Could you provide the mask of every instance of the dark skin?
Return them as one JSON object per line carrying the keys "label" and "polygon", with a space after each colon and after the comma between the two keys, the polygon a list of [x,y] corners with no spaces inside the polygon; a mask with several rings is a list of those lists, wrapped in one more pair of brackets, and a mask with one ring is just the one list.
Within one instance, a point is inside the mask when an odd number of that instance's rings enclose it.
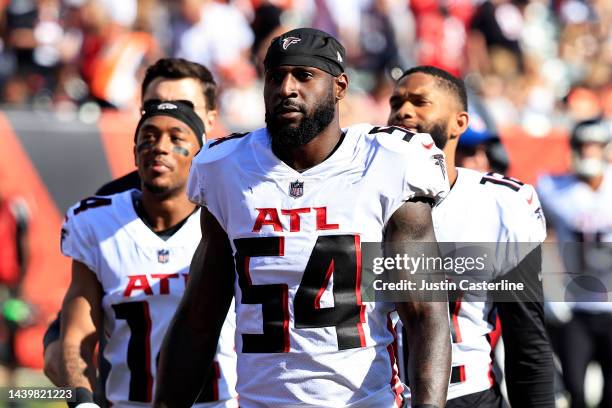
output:
{"label": "dark skin", "polygon": [[[348,85],[348,77],[344,73],[336,77],[314,67],[292,66],[280,66],[266,71],[264,91],[264,99],[267,112],[272,112],[280,117],[280,120],[288,126],[298,126],[305,113],[295,111],[298,107],[306,110],[309,115],[317,103],[328,94],[330,85],[332,89],[333,95],[337,102],[344,98]],[[331,124],[307,144],[284,151],[274,151],[279,158],[297,171],[302,171],[315,166],[325,160],[338,143],[341,136],[338,117],[339,113],[336,105],[335,117]]]}
{"label": "dark skin", "polygon": [[[436,302],[422,301],[415,297],[405,302],[396,304],[397,311],[408,332],[413,334],[406,339],[408,348],[411,352],[407,364],[413,407],[422,404],[432,404],[440,408],[445,405],[451,365],[451,355],[450,332],[448,314],[448,303],[438,297]],[[385,256],[393,257],[397,254],[404,254],[414,252],[416,243],[423,242],[422,251],[428,256],[438,256],[437,252],[431,254],[432,244],[436,241],[431,216],[431,208],[428,204],[420,202],[406,202],[392,216],[387,225],[384,239],[386,251]],[[443,276],[434,276],[434,280],[443,280]]]}
{"label": "dark skin", "polygon": [[[163,343],[158,371],[157,390],[154,407],[177,407],[190,406],[196,398],[205,374],[212,364],[218,338],[234,292],[234,259],[227,234],[212,215],[203,208],[202,215],[202,239],[192,261],[188,286]],[[422,404],[444,405],[450,371],[450,335],[446,303],[408,302],[397,305],[400,316],[407,326],[415,330],[414,348],[422,351],[421,357],[412,359],[409,363],[414,379],[414,402]],[[312,112],[319,101],[329,95],[330,85],[336,102],[345,96],[348,80],[345,74],[334,77],[316,68],[296,66],[281,66],[267,71],[264,92],[266,110],[287,126],[298,126],[304,115]],[[340,141],[342,133],[339,124],[337,102],[334,117],[329,125],[307,144],[274,151],[279,158],[297,171],[302,171],[317,165],[329,157]],[[430,207],[424,203],[407,202],[390,218],[385,239],[400,242],[435,242]],[[179,370],[183,375],[177,376]]]}
{"label": "dark skin", "polygon": [[156,231],[162,231],[175,225],[194,211],[195,205],[186,198],[186,183],[189,172],[191,160],[199,148],[199,143],[192,130],[185,124],[179,120],[168,116],[155,116],[146,120],[139,129],[137,144],[134,149],[135,160],[142,183],[142,190],[143,194],[142,203],[151,226]]}

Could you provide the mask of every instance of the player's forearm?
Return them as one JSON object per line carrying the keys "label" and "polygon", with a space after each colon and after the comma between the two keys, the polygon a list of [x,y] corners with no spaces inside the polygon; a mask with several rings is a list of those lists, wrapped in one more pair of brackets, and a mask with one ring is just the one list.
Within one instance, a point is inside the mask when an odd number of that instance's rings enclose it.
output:
{"label": "player's forearm", "polygon": [[396,305],[408,333],[407,344],[410,354],[408,365],[408,372],[411,391],[413,398],[413,404],[431,404],[441,408],[445,406],[451,367],[451,348],[449,322],[446,304],[439,302],[422,303],[403,303]]}
{"label": "player's forearm", "polygon": [[[190,268],[190,280],[182,300],[166,333],[160,352],[160,359],[158,367],[156,393],[154,407],[184,407],[191,406],[196,399],[214,358],[223,320],[215,316],[226,316],[216,310],[224,304],[221,297],[216,303],[213,295],[202,294],[203,289],[211,288],[203,284],[215,285],[214,280],[205,278],[206,271],[216,270],[217,265],[207,265],[204,253],[206,247],[205,242],[200,242],[194,254]],[[180,372],[180,376],[175,375]]]}
{"label": "player's forearm", "polygon": [[96,381],[96,371],[93,362],[93,349],[78,342],[62,341],[61,347],[60,382],[62,386],[71,387],[82,387],[93,391],[93,385]]}

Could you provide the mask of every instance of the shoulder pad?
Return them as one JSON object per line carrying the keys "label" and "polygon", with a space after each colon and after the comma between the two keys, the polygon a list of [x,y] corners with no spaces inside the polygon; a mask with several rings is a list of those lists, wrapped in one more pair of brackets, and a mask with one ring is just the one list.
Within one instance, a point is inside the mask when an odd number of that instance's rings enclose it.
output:
{"label": "shoulder pad", "polygon": [[102,196],[92,196],[86,198],[82,200],[77,204],[72,207],[73,211],[73,215],[77,216],[78,215],[90,209],[101,207],[108,206],[112,204],[112,198],[108,196],[100,197]]}
{"label": "shoulder pad", "polygon": [[385,128],[374,128],[371,133],[377,129],[376,138],[380,145],[390,150],[398,152],[404,152],[415,149],[421,150],[425,153],[433,152],[438,150],[433,140],[429,134],[425,133],[414,133],[409,130],[399,127],[389,127]]}
{"label": "shoulder pad", "polygon": [[369,134],[388,134],[392,135],[401,136],[402,140],[409,142],[415,133],[409,130],[399,126],[374,126],[369,132]]}
{"label": "shoulder pad", "polygon": [[534,187],[532,185],[524,183],[516,178],[502,175],[498,173],[489,172],[483,175],[479,183],[484,186],[495,191],[495,195],[502,206],[514,203],[524,203],[527,207],[532,208],[535,212],[540,206],[539,199]]}
{"label": "shoulder pad", "polygon": [[251,135],[256,132],[250,132],[246,133],[234,133],[222,138],[209,141],[203,146],[194,159],[194,161],[202,163],[208,163],[216,161],[228,155],[234,151]]}
{"label": "shoulder pad", "polygon": [[526,184],[518,179],[493,172],[489,172],[482,176],[479,182],[482,185],[501,186],[513,191],[518,192]]}

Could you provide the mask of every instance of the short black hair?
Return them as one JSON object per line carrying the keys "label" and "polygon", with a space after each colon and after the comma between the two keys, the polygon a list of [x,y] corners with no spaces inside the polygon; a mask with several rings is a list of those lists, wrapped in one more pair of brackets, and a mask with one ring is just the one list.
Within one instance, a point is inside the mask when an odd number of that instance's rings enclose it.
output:
{"label": "short black hair", "polygon": [[147,88],[156,78],[181,79],[192,78],[200,81],[202,85],[207,110],[216,110],[216,95],[217,85],[210,71],[203,65],[180,58],[162,58],[148,68],[142,83],[141,92],[141,96],[144,96]]}
{"label": "short black hair", "polygon": [[405,71],[397,81],[398,84],[403,78],[415,73],[423,73],[436,78],[438,84],[452,92],[460,103],[462,109],[467,111],[468,107],[468,102],[466,86],[463,80],[442,69],[432,66],[423,65],[425,66],[416,66]]}

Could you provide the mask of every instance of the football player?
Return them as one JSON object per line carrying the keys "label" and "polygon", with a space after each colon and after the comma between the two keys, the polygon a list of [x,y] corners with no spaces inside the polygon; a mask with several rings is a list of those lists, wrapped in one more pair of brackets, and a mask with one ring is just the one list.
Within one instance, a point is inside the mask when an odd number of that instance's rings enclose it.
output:
{"label": "football player", "polygon": [[299,28],[286,33],[272,40],[265,58],[264,96],[267,128],[208,143],[193,161],[188,190],[191,200],[203,206],[201,222],[203,238],[194,257],[189,285],[164,342],[160,360],[155,407],[188,407],[195,398],[206,368],[210,366],[221,325],[234,293],[236,297],[238,372],[237,388],[241,407],[398,407],[401,403],[402,385],[397,375],[392,314],[396,309],[414,334],[409,345],[416,351],[409,363],[414,392],[413,407],[443,407],[450,370],[450,338],[446,303],[422,302],[388,303],[363,301],[361,290],[361,241],[395,242],[434,241],[430,207],[449,189],[441,167],[444,158],[427,134],[418,135],[399,129],[359,125],[340,130],[338,105],[349,85],[344,69],[345,49],[334,38],[319,30]]}
{"label": "football player", "polygon": [[[216,84],[209,70],[200,64],[178,58],[162,58],[148,68],[142,83],[141,94],[143,103],[152,100],[181,100],[194,105],[194,110],[202,120],[208,133],[213,127],[217,118],[216,103]],[[54,384],[59,385],[59,369],[60,359],[59,341],[60,321],[58,317],[50,326],[44,338],[44,371],[47,376]],[[106,184],[96,191],[96,195],[110,195],[133,188],[140,189],[140,181],[137,170]],[[229,350],[233,349],[233,343],[227,346]]]}
{"label": "football player", "polygon": [[[60,344],[62,355],[60,379],[62,385],[76,388],[76,406],[93,402],[92,390],[95,383],[94,349],[100,335],[105,337],[104,358],[110,367],[105,383],[106,398],[112,406],[129,407],[146,406],[152,402],[157,356],[163,336],[188,280],[189,263],[199,240],[199,209],[187,199],[186,188],[191,160],[202,144],[204,124],[189,104],[178,101],[146,101],[136,130],[134,153],[142,187],[105,197],[95,196],[83,200],[68,210],[62,231],[62,253],[72,258],[72,280],[63,303]],[[230,370],[221,377],[219,363],[212,367],[198,401],[221,407],[237,406],[232,383],[236,371],[231,363],[236,354],[219,352],[217,356]],[[226,341],[234,335],[234,327],[229,322],[224,324],[221,339]]]}
{"label": "football player", "polygon": [[612,407],[612,315],[612,303],[605,301],[612,286],[611,262],[612,238],[612,167],[606,163],[605,154],[612,138],[611,124],[598,118],[577,123],[570,138],[574,173],[557,176],[544,176],[537,182],[545,212],[555,230],[566,273],[568,303],[552,303],[552,310],[560,312],[563,306],[568,307],[567,322],[556,329],[555,348],[561,362],[564,384],[570,395],[572,408],[586,407],[585,394],[585,377],[588,364],[593,360],[599,362],[602,369],[604,384],[600,407]]}
{"label": "football player", "polygon": [[[528,301],[514,301],[494,302],[485,299],[475,302],[466,302],[459,298],[450,303],[452,340],[452,371],[446,407],[462,407],[500,408],[502,401],[493,373],[491,357],[496,315],[500,316],[506,354],[505,363],[506,379],[511,405],[517,407],[554,407],[552,358],[543,320],[542,287],[537,278],[541,265],[538,248],[526,256],[520,249],[524,244],[512,245],[508,243],[539,243],[544,240],[546,233],[537,195],[532,187],[517,180],[494,173],[482,173],[457,166],[455,154],[459,138],[468,127],[467,96],[463,81],[440,69],[428,66],[418,66],[405,72],[397,82],[390,100],[389,125],[401,126],[415,132],[428,132],[446,156],[451,189],[447,197],[432,211],[437,242],[452,242],[493,243],[495,251],[505,253],[511,249],[520,251],[507,257],[521,260],[517,266],[504,259],[495,277],[520,273],[519,280],[529,282],[536,295]],[[408,330],[404,337],[409,339],[413,334]],[[408,355],[413,353],[408,343]]]}

